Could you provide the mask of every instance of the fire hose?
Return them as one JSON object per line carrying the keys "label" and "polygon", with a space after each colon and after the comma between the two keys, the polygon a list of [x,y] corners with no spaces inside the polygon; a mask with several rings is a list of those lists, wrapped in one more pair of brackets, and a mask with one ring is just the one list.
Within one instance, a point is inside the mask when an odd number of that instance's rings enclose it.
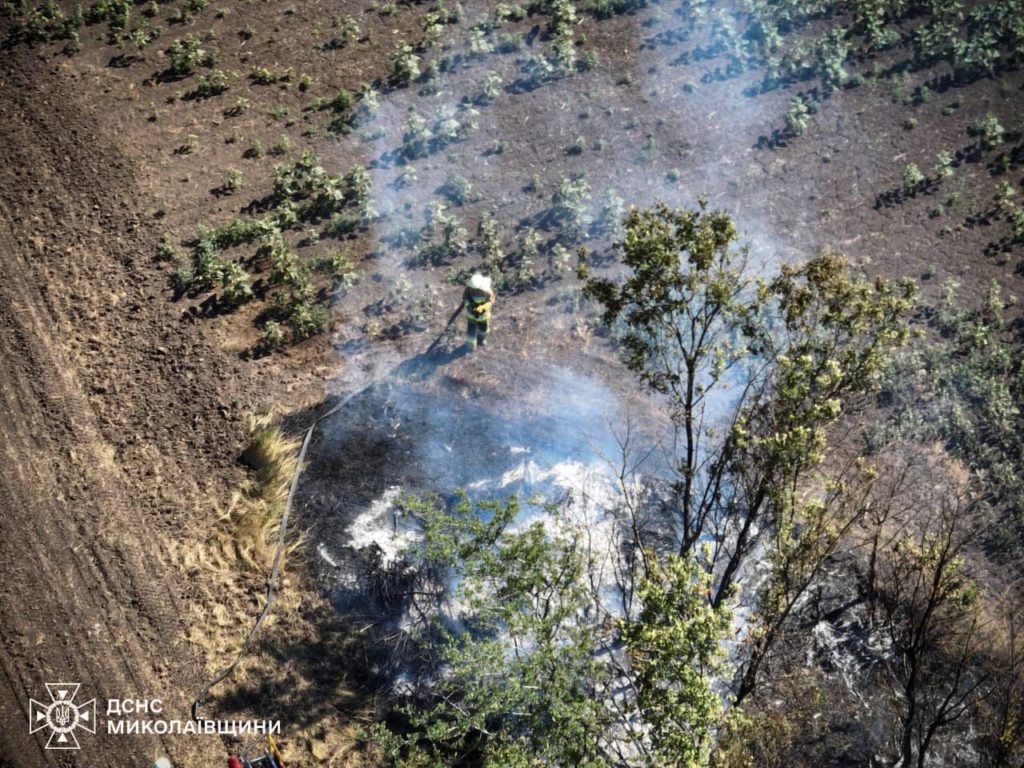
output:
{"label": "fire hose", "polygon": [[192,719],[198,722],[203,720],[199,713],[199,709],[208,697],[210,690],[233,673],[248,649],[263,622],[269,614],[277,595],[277,585],[285,547],[289,519],[307,451],[316,427],[322,421],[337,412],[357,395],[373,387],[381,378],[377,377],[367,385],[351,393],[332,408],[315,419],[306,430],[290,485],[280,523],[276,549],[267,585],[265,605],[252,626],[232,662],[199,692],[193,702],[190,709]]}
{"label": "fire hose", "polygon": [[[306,454],[316,427],[322,421],[337,412],[356,396],[376,385],[384,376],[378,376],[363,387],[351,393],[329,410],[315,419],[306,430],[286,500],[279,527],[278,540],[267,585],[265,605],[250,629],[236,655],[229,665],[199,691],[192,703],[190,710],[192,719],[198,722],[203,720],[199,713],[199,709],[206,701],[211,690],[233,673],[244,656],[263,622],[270,613],[277,594],[277,585],[285,547],[289,521]],[[431,344],[426,353],[428,355],[434,350],[463,309],[461,302],[435,341]]]}

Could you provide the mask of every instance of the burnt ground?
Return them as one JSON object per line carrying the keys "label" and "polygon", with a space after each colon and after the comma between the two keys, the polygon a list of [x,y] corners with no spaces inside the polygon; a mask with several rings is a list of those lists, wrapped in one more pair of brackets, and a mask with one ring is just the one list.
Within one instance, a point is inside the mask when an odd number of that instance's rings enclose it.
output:
{"label": "burnt ground", "polygon": [[[459,294],[447,272],[476,262],[415,267],[408,246],[389,244],[396,229],[421,225],[424,206],[452,171],[467,178],[477,195],[453,209],[472,236],[483,213],[492,211],[511,241],[513,229],[539,220],[559,179],[585,170],[594,208],[610,186],[629,202],[666,201],[688,205],[701,193],[733,213],[762,263],[794,259],[833,246],[874,274],[917,277],[932,297],[947,277],[961,282],[967,302],[978,300],[994,279],[1010,294],[1021,292],[1020,252],[992,252],[1004,225],[987,217],[996,180],[1008,179],[1020,190],[1020,162],[1002,175],[992,163],[1020,144],[1021,75],[1013,72],[953,88],[941,84],[942,68],[869,81],[825,99],[804,136],[766,147],[800,84],[750,97],[757,73],[724,78],[686,42],[665,45],[654,11],[580,24],[587,46],[600,54],[593,70],[531,89],[515,88],[517,61],[543,42],[543,21],[531,17],[513,27],[528,37],[525,51],[471,58],[451,72],[440,95],[421,95],[417,85],[385,91],[379,123],[345,138],[324,135],[325,115],[303,110],[314,99],[385,76],[394,41],[417,38],[427,6],[400,6],[389,16],[352,4],[229,2],[177,24],[161,9],[162,38],[141,56],[108,46],[99,27],[84,30],[82,51],[68,57],[60,43],[0,51],[0,231],[4,457],[0,525],[2,664],[0,751],[15,765],[139,765],[163,748],[184,764],[221,753],[221,744],[96,738],[83,761],[45,753],[24,727],[28,697],[44,696],[43,682],[72,677],[99,697],[162,695],[182,718],[192,691],[216,663],[184,639],[207,615],[195,579],[162,553],[164,541],[202,535],[212,503],[227,499],[246,477],[236,460],[246,441],[245,415],[276,407],[298,431],[336,399],[394,370],[425,396],[459,402],[458,420],[471,410],[541,413],[552,370],[599,382],[621,399],[635,396],[580,301],[577,282],[569,274],[500,300],[492,346],[476,356],[426,362],[420,356],[441,329]],[[232,313],[203,313],[204,295],[174,299],[170,263],[156,259],[160,238],[187,245],[201,225],[223,224],[268,192],[274,165],[313,148],[333,174],[366,163],[386,218],[344,244],[357,259],[362,282],[335,301],[331,334],[254,360],[259,302]],[[371,397],[351,418],[385,434],[375,453],[356,430],[333,450],[323,442],[342,428],[318,433],[300,518],[314,563],[318,522],[342,500],[353,513],[392,484],[435,478],[399,452],[423,449],[422,433],[409,431],[404,449]],[[297,749],[348,759],[324,731],[351,718],[348,692],[326,704],[345,672],[324,659],[344,638],[311,574],[299,567],[289,586],[303,596],[303,623],[272,629],[256,654],[294,668],[293,682],[317,685],[314,708],[288,698],[272,708],[295,729],[321,728]],[[487,69],[504,76],[503,92],[480,110],[479,127],[465,139],[416,163],[419,180],[403,188],[393,184],[405,166],[395,159],[407,107],[426,113],[469,92]],[[211,33],[232,86],[220,97],[192,99],[196,79],[161,79],[170,40]],[[897,194],[906,162],[928,171],[943,149],[957,156],[955,176],[906,199]],[[280,688],[257,681],[224,694],[223,712],[265,712]],[[977,153],[966,127],[990,111],[1010,130],[1007,146]],[[356,15],[366,40],[327,51],[333,13]],[[258,86],[247,77],[257,65],[292,73],[280,85]],[[397,309],[381,316],[375,308],[401,278],[406,282]],[[415,304],[419,315],[396,339],[381,331]],[[243,171],[242,187],[234,196],[220,193],[227,168]],[[447,52],[463,50],[466,22],[446,31]],[[243,156],[255,141],[283,147],[280,155]],[[927,101],[909,104],[915,87],[936,85]],[[239,96],[250,102],[238,117],[224,114]],[[259,608],[258,582],[241,609]],[[470,4],[465,15],[470,23],[489,8]],[[309,251],[321,253],[338,244],[326,237]],[[872,61],[851,62],[850,72],[867,72]],[[579,391],[561,383],[558,396],[577,397]]]}

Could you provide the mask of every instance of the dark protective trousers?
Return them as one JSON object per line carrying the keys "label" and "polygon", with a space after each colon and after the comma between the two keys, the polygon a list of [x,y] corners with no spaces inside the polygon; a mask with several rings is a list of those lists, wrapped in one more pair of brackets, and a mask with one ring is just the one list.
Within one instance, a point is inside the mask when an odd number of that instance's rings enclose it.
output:
{"label": "dark protective trousers", "polygon": [[486,342],[486,336],[488,331],[489,321],[485,319],[478,319],[468,316],[467,321],[466,343],[472,347],[476,347],[478,343],[483,346]]}

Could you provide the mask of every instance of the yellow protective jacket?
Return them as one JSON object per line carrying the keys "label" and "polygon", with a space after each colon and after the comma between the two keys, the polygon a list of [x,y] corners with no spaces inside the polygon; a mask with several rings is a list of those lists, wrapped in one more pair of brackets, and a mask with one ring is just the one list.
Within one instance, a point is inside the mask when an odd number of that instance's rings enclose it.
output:
{"label": "yellow protective jacket", "polygon": [[495,299],[495,295],[493,291],[484,292],[467,287],[464,292],[464,304],[468,317],[473,320],[480,321],[490,321],[492,306]]}

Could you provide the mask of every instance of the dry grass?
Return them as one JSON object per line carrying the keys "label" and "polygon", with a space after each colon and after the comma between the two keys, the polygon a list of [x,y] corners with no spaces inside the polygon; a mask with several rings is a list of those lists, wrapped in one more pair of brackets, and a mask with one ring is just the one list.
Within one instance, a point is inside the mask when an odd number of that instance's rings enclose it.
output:
{"label": "dry grass", "polygon": [[[302,550],[302,536],[295,533],[295,520],[286,540],[277,600],[254,642],[229,679],[215,688],[208,710],[215,713],[225,699],[243,700],[251,710],[245,716],[283,720],[282,751],[291,765],[350,766],[364,768],[381,764],[357,743],[360,722],[367,723],[372,716],[371,705],[348,686],[346,671],[358,663],[358,643],[301,568],[284,567]],[[299,441],[284,434],[269,415],[250,420],[251,441],[240,458],[251,469],[249,481],[225,502],[213,502],[194,527],[166,547],[175,566],[190,578],[198,595],[189,603],[188,640],[203,654],[210,677],[219,672],[232,660],[264,604],[267,579],[278,546],[281,518],[297,463]]]}
{"label": "dry grass", "polygon": [[[273,424],[270,415],[252,419],[250,424],[251,442],[241,458],[252,470],[252,478],[245,487],[234,492],[225,504],[212,501],[208,513],[180,539],[169,542],[168,550],[176,567],[185,572],[196,586],[200,599],[190,604],[193,615],[188,639],[204,652],[209,672],[221,668],[234,653],[262,605],[266,579],[276,551],[280,522],[291,481],[296,468],[298,444]],[[286,542],[284,561],[302,542],[292,535]]]}

